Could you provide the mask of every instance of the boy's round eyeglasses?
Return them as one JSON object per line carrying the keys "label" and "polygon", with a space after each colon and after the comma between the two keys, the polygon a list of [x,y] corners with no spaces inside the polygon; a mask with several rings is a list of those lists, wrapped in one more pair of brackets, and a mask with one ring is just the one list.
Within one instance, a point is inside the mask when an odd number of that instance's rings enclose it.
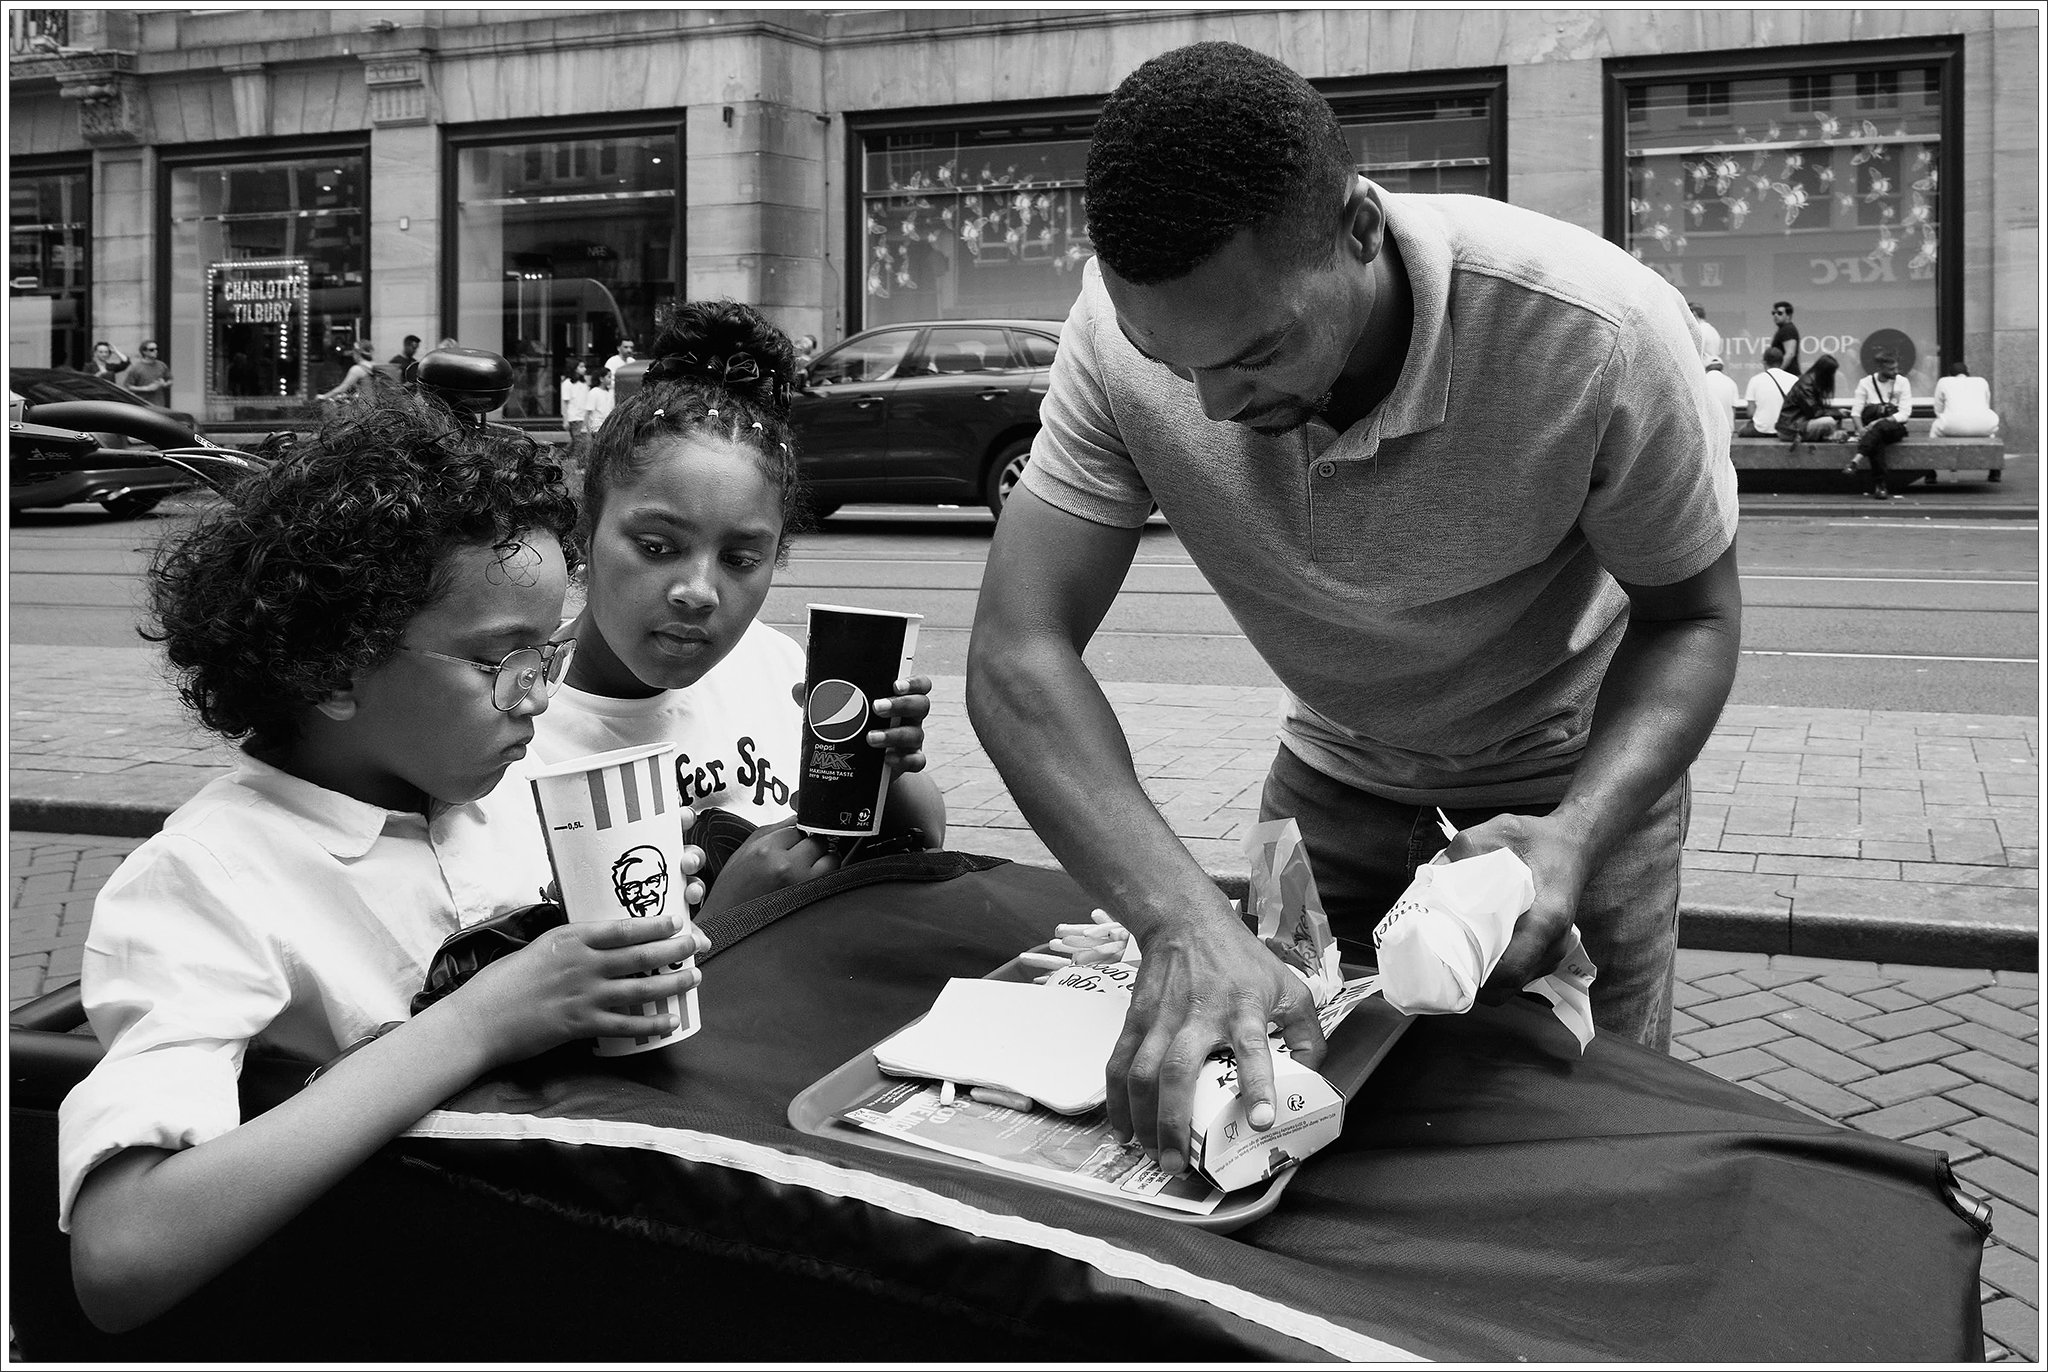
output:
{"label": "boy's round eyeglasses", "polygon": [[399,644],[402,651],[473,668],[493,675],[492,703],[500,712],[510,712],[526,699],[544,676],[551,690],[562,681],[572,657],[576,640],[572,638],[540,645],[514,649],[495,665]]}

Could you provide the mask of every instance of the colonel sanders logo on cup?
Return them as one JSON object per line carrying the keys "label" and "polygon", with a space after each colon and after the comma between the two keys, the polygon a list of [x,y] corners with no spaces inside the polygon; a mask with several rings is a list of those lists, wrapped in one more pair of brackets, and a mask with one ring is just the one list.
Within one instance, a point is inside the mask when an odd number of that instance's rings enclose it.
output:
{"label": "colonel sanders logo on cup", "polygon": [[668,881],[665,860],[661,851],[654,846],[642,845],[627,850],[614,863],[611,870],[613,890],[620,904],[634,917],[654,917],[663,912]]}
{"label": "colonel sanders logo on cup", "polygon": [[822,741],[833,744],[846,744],[864,733],[869,717],[868,701],[864,693],[852,682],[836,678],[819,682],[810,693],[807,706],[808,719],[813,733]]}

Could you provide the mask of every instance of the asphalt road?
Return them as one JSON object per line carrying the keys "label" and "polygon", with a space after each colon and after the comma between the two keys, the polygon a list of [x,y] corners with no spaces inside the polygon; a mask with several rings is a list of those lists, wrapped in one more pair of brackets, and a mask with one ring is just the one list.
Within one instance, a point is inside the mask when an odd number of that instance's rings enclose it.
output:
{"label": "asphalt road", "polygon": [[[1744,654],[1732,700],[1737,703],[2013,714],[2035,714],[2039,697],[2039,525],[2017,520],[1871,520],[1824,515],[1745,523],[1741,547],[1745,599]],[[983,512],[854,506],[802,540],[770,596],[763,617],[801,637],[806,601],[854,603],[923,613],[918,662],[930,673],[961,673],[992,522]],[[156,539],[187,516],[169,507],[141,519],[117,522],[94,510],[18,513],[9,528],[9,639],[16,643],[137,647],[141,570]],[[1086,656],[1103,680],[1270,686],[1273,680],[1163,519],[1149,525],[1125,587]]]}

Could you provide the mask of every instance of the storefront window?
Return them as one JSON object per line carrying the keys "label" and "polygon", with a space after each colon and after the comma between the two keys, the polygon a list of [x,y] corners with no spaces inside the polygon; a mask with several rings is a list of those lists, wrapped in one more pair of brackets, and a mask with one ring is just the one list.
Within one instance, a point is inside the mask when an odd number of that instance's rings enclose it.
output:
{"label": "storefront window", "polygon": [[353,344],[369,335],[363,156],[356,152],[332,152],[285,159],[173,166],[169,171],[171,332],[163,356],[173,375],[172,405],[211,420],[264,420],[309,412],[316,394],[337,384],[345,374]]}
{"label": "storefront window", "polygon": [[10,179],[10,261],[8,327],[11,362],[21,366],[82,368],[89,353],[90,171],[80,169],[48,172],[16,172]]}
{"label": "storefront window", "polygon": [[993,128],[875,133],[864,138],[861,208],[864,228],[863,327],[910,320],[974,317],[1063,318],[1079,291],[1081,267],[1094,251],[1086,232],[1083,182],[1092,118],[1074,124],[1044,123]]}
{"label": "storefront window", "polygon": [[[859,327],[941,318],[1006,317],[1064,319],[1080,289],[1080,271],[1094,250],[1087,232],[1083,186],[1094,117],[1089,115],[943,128],[864,131],[858,193]],[[1490,87],[1453,93],[1332,93],[1332,103],[1361,168],[1389,190],[1498,194],[1496,91]]]}
{"label": "storefront window", "polygon": [[454,146],[455,190],[456,336],[462,344],[502,352],[516,367],[515,389],[503,412],[509,418],[558,417],[561,377],[579,360],[596,371],[624,339],[634,339],[643,357],[651,350],[658,307],[677,298],[682,262],[680,136],[672,130],[612,136],[472,143]]}
{"label": "storefront window", "polygon": [[1726,370],[1740,386],[1758,371],[1773,333],[1772,304],[1789,300],[1801,333],[1800,366],[1831,352],[1841,365],[1840,390],[1873,370],[1873,353],[1891,349],[1919,395],[1929,395],[1940,372],[1939,314],[1943,176],[1952,153],[1945,141],[1943,62],[1905,59],[1895,64],[1672,79],[1624,78],[1625,246],[1676,285],[1720,333]]}
{"label": "storefront window", "polygon": [[1354,157],[1365,174],[1388,191],[1496,195],[1501,191],[1495,172],[1494,93],[1460,94],[1445,96],[1387,97],[1365,102],[1334,102]]}

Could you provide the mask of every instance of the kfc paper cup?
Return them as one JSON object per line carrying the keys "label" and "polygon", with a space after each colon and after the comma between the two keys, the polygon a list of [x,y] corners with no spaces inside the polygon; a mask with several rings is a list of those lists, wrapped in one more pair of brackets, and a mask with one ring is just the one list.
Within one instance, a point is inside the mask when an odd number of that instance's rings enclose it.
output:
{"label": "kfc paper cup", "polygon": [[[530,774],[533,793],[563,905],[571,922],[593,922],[674,914],[689,922],[685,893],[688,876],[681,863],[686,841],[673,766],[674,744],[662,743],[575,758]],[[669,1035],[597,1039],[595,1052],[603,1057],[637,1053],[685,1039],[701,1028],[696,990],[634,1008],[635,1013],[676,1015],[680,1027]],[[676,967],[694,966],[694,956]]]}
{"label": "kfc paper cup", "polygon": [[809,604],[801,783],[796,818],[799,827],[810,833],[837,836],[871,836],[880,832],[887,787],[884,749],[869,746],[866,735],[890,722],[875,716],[871,702],[895,695],[894,683],[907,675],[913,660],[921,614]]}

